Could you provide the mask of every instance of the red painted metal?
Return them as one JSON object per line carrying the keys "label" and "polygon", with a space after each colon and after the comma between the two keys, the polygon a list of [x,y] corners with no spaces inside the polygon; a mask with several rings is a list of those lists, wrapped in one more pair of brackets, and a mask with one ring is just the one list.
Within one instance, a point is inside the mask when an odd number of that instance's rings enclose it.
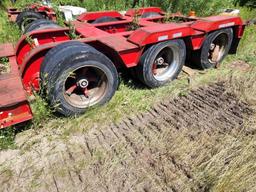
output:
{"label": "red painted metal", "polygon": [[7,106],[0,109],[0,129],[12,126],[13,125],[28,121],[32,119],[33,117],[30,107],[28,102],[26,101],[27,102],[22,102],[15,104],[11,106]]}
{"label": "red painted metal", "polygon": [[20,74],[16,60],[14,48],[11,44],[4,44],[0,46],[0,57],[9,57],[9,64],[11,69],[11,73],[1,75],[0,78],[0,129],[32,119],[32,113],[29,104],[27,100],[27,96],[23,86]]}
{"label": "red painted metal", "polygon": [[[136,67],[145,48],[159,42],[175,39],[184,39],[188,49],[195,50],[200,49],[208,33],[224,28],[231,27],[234,29],[235,39],[241,39],[244,29],[244,23],[239,17],[221,16],[216,16],[201,18],[194,17],[192,18],[183,16],[179,14],[173,14],[172,16],[180,20],[180,22],[171,22],[166,23],[164,13],[160,8],[143,8],[136,10],[129,10],[124,17],[116,11],[96,12],[82,14],[76,21],[72,22],[75,28],[75,32],[79,38],[75,40],[91,45],[111,59],[117,68],[123,67],[126,68]],[[15,92],[15,97],[10,97],[9,103],[12,104],[11,109],[7,104],[8,102],[3,100],[2,110],[4,114],[0,115],[0,125],[5,126],[17,123],[25,119],[30,119],[32,115],[25,96],[20,101],[16,92],[16,88],[20,90],[18,94],[24,94],[26,89],[26,94],[31,94],[33,90],[37,91],[41,88],[39,87],[40,75],[40,68],[46,53],[52,48],[61,43],[71,40],[68,34],[70,28],[63,28],[61,29],[49,29],[31,32],[29,35],[30,43],[28,43],[28,36],[22,36],[17,45],[15,51],[9,44],[0,46],[0,57],[7,57],[11,58],[12,64],[16,66],[16,71],[13,75],[8,77],[10,81],[15,82],[10,84],[5,81],[0,79],[0,83],[1,89],[7,89],[7,94]],[[141,15],[146,12],[157,12],[161,14],[159,17],[139,19],[138,23],[134,24],[132,19],[136,15]],[[103,16],[109,16],[118,18],[118,21],[97,24],[93,24],[92,21]],[[9,112],[18,116],[18,120],[6,116]],[[8,85],[13,91],[2,87]],[[14,84],[18,86],[13,90]],[[14,101],[19,101],[19,105]]]}
{"label": "red painted metal", "polygon": [[19,9],[15,8],[8,8],[7,10],[9,21],[14,22],[15,22],[17,17],[21,12]]}

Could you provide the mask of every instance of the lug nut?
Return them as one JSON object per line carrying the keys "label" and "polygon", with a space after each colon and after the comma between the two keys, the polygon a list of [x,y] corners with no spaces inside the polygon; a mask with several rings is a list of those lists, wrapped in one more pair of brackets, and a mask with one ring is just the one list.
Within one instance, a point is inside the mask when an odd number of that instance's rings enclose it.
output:
{"label": "lug nut", "polygon": [[88,80],[86,79],[82,79],[78,81],[77,84],[78,86],[82,88],[86,88],[89,84]]}

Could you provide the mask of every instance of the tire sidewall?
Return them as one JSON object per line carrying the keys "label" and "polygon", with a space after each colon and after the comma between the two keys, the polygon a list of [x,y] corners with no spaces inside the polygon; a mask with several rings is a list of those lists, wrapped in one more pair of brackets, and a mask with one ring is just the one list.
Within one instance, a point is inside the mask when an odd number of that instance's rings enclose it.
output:
{"label": "tire sidewall", "polygon": [[[113,96],[118,86],[118,75],[116,70],[113,64],[100,55],[96,55],[93,53],[88,52],[81,55],[81,53],[77,53],[71,56],[65,60],[61,63],[61,70],[54,74],[50,82],[51,86],[48,94],[48,98],[50,102],[51,106],[57,106],[56,109],[59,112],[67,116],[84,113],[88,108],[78,108],[73,106],[67,102],[64,96],[64,86],[66,79],[70,73],[78,68],[85,66],[92,66],[92,64],[104,72],[108,80],[108,85],[107,90],[105,94],[102,98],[95,106],[102,105],[109,101]],[[69,64],[72,63],[72,65]]]}
{"label": "tire sidewall", "polygon": [[[227,28],[225,29],[219,30],[209,34],[207,37],[207,38],[203,44],[201,53],[200,57],[201,63],[201,68],[203,69],[207,69],[216,67],[218,63],[221,63],[228,53],[230,49],[232,43],[233,37],[233,32],[232,28]],[[227,35],[228,39],[228,42],[225,49],[224,53],[219,61],[215,63],[211,63],[208,58],[208,55],[210,48],[211,43],[215,40],[214,39],[223,33]]]}
{"label": "tire sidewall", "polygon": [[65,51],[65,49],[69,49],[77,46],[84,46],[84,44],[78,41],[68,41],[60,44],[48,51],[44,58],[44,59],[40,68],[41,74],[41,78],[43,79],[44,74],[46,74],[50,73],[55,66],[56,66],[56,62],[54,62],[60,58],[63,58],[62,54],[63,55],[65,56],[66,55],[61,53]]}
{"label": "tire sidewall", "polygon": [[[143,63],[144,61],[143,68],[143,78],[147,86],[152,87],[152,88],[161,86],[177,78],[177,77],[181,71],[183,66],[185,62],[186,52],[185,45],[183,41],[184,40],[172,40],[174,41],[169,41],[161,43],[158,44],[153,46],[147,51],[146,56],[142,57]],[[179,59],[179,67],[178,67],[173,75],[168,77],[166,80],[162,81],[157,80],[154,76],[152,70],[153,65],[157,56],[163,49],[168,47],[172,49],[174,45],[175,46],[180,50],[178,53],[177,52]]]}
{"label": "tire sidewall", "polygon": [[43,19],[39,19],[32,22],[32,23],[27,26],[24,32],[25,33],[31,32],[35,30],[45,29],[54,28],[58,28],[62,27],[53,22],[49,20]]}
{"label": "tire sidewall", "polygon": [[40,76],[42,84],[42,87],[46,87],[47,91],[47,92],[51,89],[51,85],[55,82],[55,79],[52,77],[56,77],[60,71],[58,70],[64,67],[63,62],[71,57],[75,56],[76,54],[80,54],[88,52],[92,52],[95,51],[94,48],[85,45],[85,44],[78,42],[72,42],[74,43],[69,42],[60,45],[54,49],[50,50],[47,54],[41,66],[41,71]]}
{"label": "tire sidewall", "polygon": [[[16,22],[20,29],[22,29],[22,24],[25,18],[35,18],[35,20],[42,19],[44,19],[44,16],[41,14],[31,10],[26,10],[22,12],[17,16]],[[26,27],[25,25],[23,30],[25,30],[27,26]]]}

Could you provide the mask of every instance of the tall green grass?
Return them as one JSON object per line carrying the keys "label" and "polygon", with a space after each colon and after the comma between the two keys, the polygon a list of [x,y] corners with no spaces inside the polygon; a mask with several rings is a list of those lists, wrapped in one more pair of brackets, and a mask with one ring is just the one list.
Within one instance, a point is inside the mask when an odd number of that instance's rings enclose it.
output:
{"label": "tall green grass", "polygon": [[[213,14],[217,12],[223,8],[229,8],[234,6],[233,3],[234,0],[207,0],[209,1],[201,0],[165,0],[167,1],[159,0],[141,0],[137,3],[136,7],[147,6],[161,6],[164,10],[168,10],[172,12],[176,12],[179,11],[185,14],[192,10],[197,11],[198,15],[208,15]],[[98,1],[92,0],[83,0],[85,1],[77,0],[54,0],[53,3],[57,5],[65,5],[69,4],[70,5],[79,6],[87,8],[89,11],[113,9],[118,10],[125,10],[132,7],[133,3],[133,0],[96,0]],[[27,1],[19,0],[16,5],[20,7],[24,6],[29,3],[34,2],[38,1],[28,0]]]}

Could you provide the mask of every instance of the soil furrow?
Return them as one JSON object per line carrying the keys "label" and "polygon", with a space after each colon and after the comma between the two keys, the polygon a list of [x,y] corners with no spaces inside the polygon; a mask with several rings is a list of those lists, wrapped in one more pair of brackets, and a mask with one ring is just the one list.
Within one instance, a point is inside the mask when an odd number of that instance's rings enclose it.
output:
{"label": "soil furrow", "polygon": [[[32,181],[29,177],[33,176],[37,182],[44,177],[46,185],[34,186],[37,191],[94,191],[105,192],[109,191],[113,192],[118,191],[126,192],[131,191],[146,192],[157,191],[161,192],[200,191],[201,183],[194,177],[193,158],[198,158],[196,162],[202,162],[203,157],[200,160],[200,151],[204,149],[203,140],[202,135],[209,137],[204,147],[211,149],[211,145],[207,146],[207,144],[216,133],[228,134],[233,130],[240,130],[248,115],[252,115],[253,111],[247,104],[238,100],[235,95],[227,92],[223,83],[218,83],[211,86],[205,87],[192,91],[186,95],[174,99],[166,98],[146,112],[132,117],[128,117],[120,122],[98,129],[92,129],[83,135],[74,136],[69,138],[68,142],[59,144],[64,146],[64,150],[60,147],[58,148],[58,143],[47,143],[49,150],[46,154],[40,152],[44,150],[45,145],[39,145],[35,148],[41,153],[34,155],[28,163],[27,156],[32,153],[19,153],[20,165],[24,165],[24,167],[18,166],[14,167],[10,166],[15,162],[15,158],[11,158],[9,164],[6,165],[12,172],[10,179],[6,180],[6,173],[0,170],[0,182],[4,190],[14,191],[17,187],[17,183],[22,185],[26,189],[30,186]],[[41,173],[33,173],[33,170],[37,170]],[[189,184],[192,182],[194,185],[192,189]],[[180,149],[177,155],[176,148]],[[191,148],[188,150],[186,145]]]}

